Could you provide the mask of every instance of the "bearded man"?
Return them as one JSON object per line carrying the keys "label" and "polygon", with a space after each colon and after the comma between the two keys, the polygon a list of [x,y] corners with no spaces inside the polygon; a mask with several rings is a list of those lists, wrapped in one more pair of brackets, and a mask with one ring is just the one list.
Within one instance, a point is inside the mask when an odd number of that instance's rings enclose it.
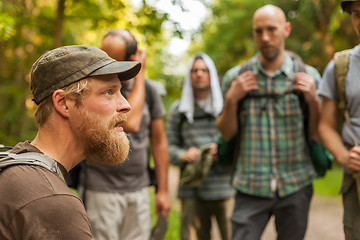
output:
{"label": "bearded man", "polygon": [[28,156],[36,162],[49,163],[55,170],[38,165],[21,163],[3,168],[0,174],[0,239],[92,239],[90,224],[82,202],[67,186],[64,180],[68,172],[83,159],[105,163],[117,164],[125,160],[129,151],[129,143],[127,137],[123,131],[122,125],[126,118],[126,113],[130,110],[130,106],[120,91],[122,85],[121,81],[133,78],[139,71],[142,65],[138,62],[118,62],[110,57],[103,51],[96,47],[83,45],[61,47],[45,53],[34,64],[31,71],[31,88],[34,100],[38,107],[35,115],[38,127],[38,132],[34,140],[18,143],[11,151],[15,159]]}

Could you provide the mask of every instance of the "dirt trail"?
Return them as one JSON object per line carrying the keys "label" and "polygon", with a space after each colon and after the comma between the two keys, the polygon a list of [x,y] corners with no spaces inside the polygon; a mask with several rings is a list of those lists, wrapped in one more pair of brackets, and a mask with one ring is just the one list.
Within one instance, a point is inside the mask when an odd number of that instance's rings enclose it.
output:
{"label": "dirt trail", "polygon": [[[304,240],[343,240],[345,239],[343,231],[342,217],[343,213],[341,198],[340,196],[332,197],[326,197],[314,196],[312,200],[309,214],[309,218],[307,232]],[[170,168],[169,176],[170,194],[174,204],[172,208],[180,209],[176,196],[179,176],[179,173],[176,167],[172,166]],[[276,240],[276,233],[274,223],[274,219],[271,219],[265,230],[261,240]],[[216,240],[220,239],[218,235],[218,230],[214,228],[213,236],[212,240]]]}
{"label": "dirt trail", "polygon": [[[343,231],[342,217],[343,213],[341,198],[340,196],[336,197],[324,197],[314,196],[310,208],[308,226],[306,235],[304,240],[343,240],[345,239]],[[276,236],[274,222],[272,218],[271,221],[267,226],[263,235],[262,240],[276,240]]]}

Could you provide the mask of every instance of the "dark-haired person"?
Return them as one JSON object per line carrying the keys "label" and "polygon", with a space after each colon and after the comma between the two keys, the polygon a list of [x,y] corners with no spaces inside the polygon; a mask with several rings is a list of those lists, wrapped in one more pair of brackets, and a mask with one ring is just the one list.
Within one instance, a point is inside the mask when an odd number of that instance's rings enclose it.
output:
{"label": "dark-haired person", "polygon": [[[163,214],[166,218],[170,210],[170,201],[167,182],[169,160],[167,139],[165,134],[163,118],[165,112],[160,95],[155,87],[150,83],[148,86],[151,91],[145,91],[145,70],[146,54],[144,50],[137,48],[137,42],[135,38],[129,31],[122,29],[111,29],[103,39],[101,48],[113,58],[119,61],[128,61],[139,60],[142,64],[142,68],[137,76],[123,84],[121,91],[131,106],[131,110],[128,114],[128,120],[123,126],[124,130],[128,135],[131,148],[128,159],[122,164],[111,166],[100,164],[94,164],[88,165],[84,168],[85,204],[92,228],[94,237],[98,240],[105,239],[138,240],[149,239],[151,228],[151,220],[149,190],[148,157],[148,146],[149,140],[152,155],[154,160],[158,186],[155,198],[156,215]],[[151,103],[145,101],[145,93],[150,94]]]}
{"label": "dark-haired person", "polygon": [[[347,110],[351,127],[345,120],[341,127],[341,133],[338,132],[338,122],[341,118],[343,114],[340,104],[339,92],[335,76],[335,64],[334,60],[330,61],[325,69],[319,89],[319,93],[322,97],[322,111],[319,126],[319,133],[326,148],[333,154],[335,158],[344,169],[343,180],[341,191],[343,198],[344,214],[343,221],[346,240],[360,240],[360,218],[359,195],[357,188],[360,189],[352,173],[360,172],[360,148],[354,144],[360,140],[360,107],[359,109],[360,99],[359,94],[360,88],[359,79],[360,71],[359,67],[360,61],[360,46],[358,45],[352,49],[348,55],[348,64],[340,62],[336,70],[346,72],[345,80],[342,83],[345,88],[344,95],[346,102],[343,107]],[[360,31],[360,1],[346,1],[342,0],[341,4],[343,11],[350,14],[355,32],[359,37]],[[347,70],[339,68],[346,68]]]}

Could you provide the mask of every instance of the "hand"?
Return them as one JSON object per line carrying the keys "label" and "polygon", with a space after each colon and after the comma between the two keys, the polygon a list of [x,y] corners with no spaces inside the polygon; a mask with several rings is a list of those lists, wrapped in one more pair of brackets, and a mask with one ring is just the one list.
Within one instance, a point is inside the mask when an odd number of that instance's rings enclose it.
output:
{"label": "hand", "polygon": [[227,97],[231,98],[237,102],[245,97],[248,92],[253,90],[257,90],[259,89],[256,77],[256,74],[250,71],[246,71],[237,77],[232,83],[229,90],[228,89]]}
{"label": "hand", "polygon": [[209,153],[213,155],[217,154],[218,149],[218,145],[216,143],[212,143],[210,146],[210,148]]}
{"label": "hand", "polygon": [[293,89],[296,90],[301,91],[304,95],[305,102],[309,104],[317,100],[318,96],[316,92],[316,83],[314,78],[307,74],[303,72],[299,72],[295,74],[294,75],[294,85]]}
{"label": "hand", "polygon": [[218,149],[218,145],[216,143],[212,143],[209,151],[209,154],[213,155],[213,161],[217,161],[218,159],[218,154],[217,156]]}
{"label": "hand", "polygon": [[360,147],[352,147],[354,148],[350,149],[349,154],[347,161],[345,161],[341,163],[345,168],[351,171],[360,171]]}
{"label": "hand", "polygon": [[146,54],[146,50],[142,49],[138,49],[136,53],[137,54],[132,55],[130,58],[131,61],[136,61],[141,62],[141,67],[142,65],[141,70],[144,71],[145,71],[146,67],[146,62],[147,58]]}
{"label": "hand", "polygon": [[182,157],[182,161],[191,163],[195,161],[200,154],[202,152],[199,149],[192,147],[190,148],[184,153]]}
{"label": "hand", "polygon": [[160,213],[166,217],[169,215],[170,209],[171,209],[170,198],[167,192],[159,192],[156,194],[155,201],[156,216],[159,216]]}

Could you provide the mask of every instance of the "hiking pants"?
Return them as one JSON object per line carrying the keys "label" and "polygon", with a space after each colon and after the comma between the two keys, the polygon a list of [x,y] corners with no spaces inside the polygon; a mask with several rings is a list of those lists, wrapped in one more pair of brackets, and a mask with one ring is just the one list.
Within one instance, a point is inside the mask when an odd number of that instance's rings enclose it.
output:
{"label": "hiking pants", "polygon": [[345,236],[346,240],[360,240],[360,210],[356,182],[353,180],[351,175],[345,174],[344,175],[344,180],[347,181],[352,182],[348,189],[347,189],[343,193],[344,216],[343,219]]}
{"label": "hiking pants", "polygon": [[221,200],[202,200],[190,198],[180,200],[182,204],[181,229],[181,240],[190,240],[192,235],[191,228],[195,232],[198,240],[207,240],[211,239],[212,219],[213,218],[216,220],[220,234],[222,240],[229,240],[231,232],[230,229],[230,217],[234,202],[232,198]]}
{"label": "hiking pants", "polygon": [[93,238],[97,240],[144,240],[149,239],[151,230],[151,223],[150,204],[148,187],[144,188],[134,192],[122,193],[99,192],[87,190],[86,193],[86,211],[87,211],[92,229]]}
{"label": "hiking pants", "polygon": [[275,215],[275,224],[278,235],[278,240],[303,240],[305,235],[307,225],[309,208],[313,192],[313,187],[310,185],[288,196],[283,197],[267,198],[252,196],[242,193],[238,191],[235,197],[235,208],[231,219],[232,221],[232,239],[237,240],[260,240],[262,234],[271,216]]}

